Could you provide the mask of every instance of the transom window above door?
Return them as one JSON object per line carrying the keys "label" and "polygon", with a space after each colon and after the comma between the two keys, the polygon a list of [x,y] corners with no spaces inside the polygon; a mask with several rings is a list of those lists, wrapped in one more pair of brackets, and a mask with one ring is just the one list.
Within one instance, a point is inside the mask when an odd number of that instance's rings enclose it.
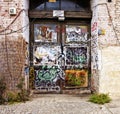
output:
{"label": "transom window above door", "polygon": [[30,5],[30,9],[38,10],[42,11],[43,10],[48,10],[46,11],[50,10],[48,11],[53,10],[57,10],[72,11],[85,11],[85,10],[90,8],[90,0],[40,0],[42,1],[37,0],[33,2],[32,0],[31,0]]}

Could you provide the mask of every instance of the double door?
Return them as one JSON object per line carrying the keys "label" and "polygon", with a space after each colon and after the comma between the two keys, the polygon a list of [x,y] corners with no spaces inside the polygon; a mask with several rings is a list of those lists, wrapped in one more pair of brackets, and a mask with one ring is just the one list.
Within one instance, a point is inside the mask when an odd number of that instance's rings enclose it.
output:
{"label": "double door", "polygon": [[45,21],[38,21],[40,22],[35,22],[32,26],[33,33],[32,34],[32,39],[31,41],[33,45],[31,49],[32,50],[31,57],[32,65],[34,66],[35,70],[35,88],[40,90],[44,89],[48,91],[60,91],[61,89],[68,88],[75,88],[88,87],[89,78],[88,78],[90,58],[90,49],[89,28],[89,24],[84,22],[78,23],[80,22],[72,21],[61,22]]}

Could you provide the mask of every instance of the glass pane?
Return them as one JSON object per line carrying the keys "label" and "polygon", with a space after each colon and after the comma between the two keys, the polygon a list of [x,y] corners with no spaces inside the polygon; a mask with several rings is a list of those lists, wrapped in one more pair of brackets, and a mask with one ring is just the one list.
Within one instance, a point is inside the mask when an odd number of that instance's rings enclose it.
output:
{"label": "glass pane", "polygon": [[61,0],[56,0],[56,2],[48,2],[48,1],[41,4],[37,7],[34,9],[39,10],[58,10],[71,11],[85,11],[85,9],[77,3],[76,4],[75,0],[63,0],[59,1]]}
{"label": "glass pane", "polygon": [[55,1],[57,2],[46,2],[46,9],[49,10],[59,10],[60,9],[59,6],[59,0]]}
{"label": "glass pane", "polygon": [[58,26],[54,24],[34,24],[34,36],[35,42],[57,42],[58,40],[58,35],[57,30]]}
{"label": "glass pane", "polygon": [[34,53],[33,51],[34,57],[34,65],[52,65],[57,64],[58,59],[60,52],[61,54],[60,46],[57,46],[53,45],[55,46],[45,45],[41,45],[43,46],[38,46],[34,47]]}
{"label": "glass pane", "polygon": [[68,87],[87,87],[88,83],[87,84],[88,80],[87,82],[88,77],[88,73],[87,70],[81,70],[81,68],[83,69],[87,68],[88,60],[87,54],[88,52],[88,48],[86,47],[81,47],[78,46],[74,47],[66,47],[66,55],[65,53],[66,61],[66,67],[67,65],[65,72],[65,86]]}
{"label": "glass pane", "polygon": [[86,42],[88,37],[88,27],[86,26],[82,26],[70,25],[66,25],[66,37],[65,42],[68,43],[76,42],[77,43],[82,42]]}
{"label": "glass pane", "polygon": [[69,65],[81,65],[79,64],[83,65],[86,65],[87,63],[87,47],[66,47],[66,64]]}
{"label": "glass pane", "polygon": [[76,3],[75,2],[75,1],[66,0],[62,0],[61,3],[61,9],[67,11],[82,11],[85,10]]}
{"label": "glass pane", "polygon": [[59,0],[56,0],[56,2],[45,2],[41,4],[36,8],[34,9],[39,10],[56,10],[60,9],[59,6]]}

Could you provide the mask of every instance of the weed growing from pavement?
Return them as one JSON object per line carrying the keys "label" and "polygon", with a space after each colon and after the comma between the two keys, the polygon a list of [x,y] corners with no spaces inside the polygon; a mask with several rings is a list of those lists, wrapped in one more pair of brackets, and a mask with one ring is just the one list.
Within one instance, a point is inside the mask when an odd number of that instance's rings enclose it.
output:
{"label": "weed growing from pavement", "polygon": [[95,93],[96,94],[93,94],[90,96],[89,101],[97,104],[103,104],[108,103],[112,100],[111,99],[108,94],[101,94],[103,93],[99,94]]}

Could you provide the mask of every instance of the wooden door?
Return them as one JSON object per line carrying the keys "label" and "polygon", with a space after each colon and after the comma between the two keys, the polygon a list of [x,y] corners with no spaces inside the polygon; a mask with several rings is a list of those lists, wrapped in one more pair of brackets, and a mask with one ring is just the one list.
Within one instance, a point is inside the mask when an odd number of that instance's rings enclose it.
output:
{"label": "wooden door", "polygon": [[88,77],[90,56],[89,27],[88,23],[82,22],[84,21],[80,22],[77,20],[69,20],[62,22],[48,20],[44,21],[39,20],[41,21],[37,21],[31,25],[32,34],[31,35],[31,44],[30,51],[32,64],[30,65],[34,66],[35,72],[35,88],[38,89],[43,90],[60,92],[62,88],[74,88],[89,87],[88,83],[89,81]]}

